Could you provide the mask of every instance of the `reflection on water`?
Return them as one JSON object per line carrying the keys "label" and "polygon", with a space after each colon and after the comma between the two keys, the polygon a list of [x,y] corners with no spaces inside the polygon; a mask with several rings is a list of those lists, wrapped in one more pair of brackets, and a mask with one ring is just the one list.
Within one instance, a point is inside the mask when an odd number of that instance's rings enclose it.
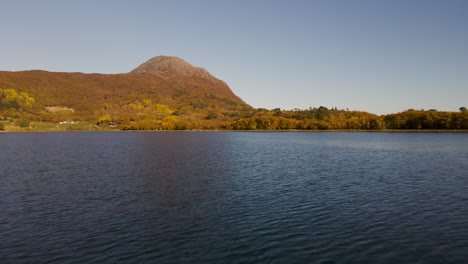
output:
{"label": "reflection on water", "polygon": [[325,263],[463,263],[468,257],[468,206],[468,134],[406,133],[245,133],[215,132],[191,133],[183,132],[89,132],[83,133],[0,134],[0,212],[0,255],[5,263],[186,263]]}

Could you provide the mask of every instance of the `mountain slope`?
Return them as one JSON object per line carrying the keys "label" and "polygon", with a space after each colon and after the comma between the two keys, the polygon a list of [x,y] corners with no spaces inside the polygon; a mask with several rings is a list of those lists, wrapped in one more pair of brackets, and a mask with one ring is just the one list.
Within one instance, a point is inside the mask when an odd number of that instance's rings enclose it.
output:
{"label": "mountain slope", "polygon": [[201,119],[210,111],[218,113],[227,113],[250,107],[243,100],[236,96],[224,82],[214,77],[206,70],[193,66],[179,58],[174,57],[158,56],[144,63],[129,73],[119,74],[94,74],[35,71],[10,72],[0,71],[0,89],[12,88],[20,92],[26,92],[36,100],[36,105],[28,112],[39,114],[45,111],[46,107],[57,106],[72,108],[76,117],[93,117],[107,113],[112,115],[147,114],[154,114],[152,105],[161,105],[166,106],[182,118],[191,119]]}

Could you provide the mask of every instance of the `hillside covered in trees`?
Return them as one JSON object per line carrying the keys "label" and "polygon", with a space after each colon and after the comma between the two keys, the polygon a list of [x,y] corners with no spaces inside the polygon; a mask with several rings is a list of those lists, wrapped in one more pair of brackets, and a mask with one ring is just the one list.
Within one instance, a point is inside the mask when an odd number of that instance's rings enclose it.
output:
{"label": "hillside covered in trees", "polygon": [[[88,122],[98,128],[109,128],[127,130],[221,129],[232,130],[288,130],[292,129],[305,130],[373,130],[396,129],[468,129],[468,112],[465,107],[461,107],[459,112],[442,112],[434,110],[409,110],[399,113],[380,116],[366,112],[331,109],[321,106],[316,108],[288,110],[274,109],[254,109],[237,96],[224,82],[216,78],[204,69],[196,67],[176,57],[157,56],[144,63],[129,73],[121,74],[92,74],[48,72],[44,71],[0,72],[0,118],[25,127],[29,126],[31,121],[52,122]],[[0,123],[0,131],[4,124]]]}
{"label": "hillside covered in trees", "polygon": [[[142,123],[166,123],[171,124],[175,122],[192,123],[202,122],[210,126],[216,126],[213,120],[222,121],[231,121],[230,117],[235,113],[251,107],[233,93],[231,89],[222,81],[216,78],[203,69],[194,66],[176,57],[159,56],[151,59],[129,73],[121,74],[97,74],[67,73],[40,71],[6,72],[0,72],[0,116],[6,117],[19,115],[27,119],[54,122],[58,122],[66,120],[78,121],[83,120],[104,124],[108,122],[115,122],[121,124],[132,122]],[[30,104],[24,104],[22,97],[27,96],[35,101]]]}
{"label": "hillside covered in trees", "polygon": [[278,109],[271,110],[259,109],[252,111],[249,117],[241,118],[224,126],[225,128],[237,130],[252,130],[256,129],[269,130],[295,129],[304,130],[374,130],[397,129],[426,129],[443,130],[468,129],[468,111],[452,112],[441,112],[433,110],[426,111],[422,110],[408,110],[400,113],[381,116],[365,112],[330,109],[322,106],[318,108],[312,108],[305,110],[282,111]]}

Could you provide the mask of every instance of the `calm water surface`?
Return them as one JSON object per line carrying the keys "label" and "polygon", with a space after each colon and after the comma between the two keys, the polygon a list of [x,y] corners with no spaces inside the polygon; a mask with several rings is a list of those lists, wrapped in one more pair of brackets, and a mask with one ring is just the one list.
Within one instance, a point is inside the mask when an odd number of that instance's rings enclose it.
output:
{"label": "calm water surface", "polygon": [[299,133],[169,132],[82,132],[78,133],[0,133],[0,263],[468,263],[468,134],[430,133]]}

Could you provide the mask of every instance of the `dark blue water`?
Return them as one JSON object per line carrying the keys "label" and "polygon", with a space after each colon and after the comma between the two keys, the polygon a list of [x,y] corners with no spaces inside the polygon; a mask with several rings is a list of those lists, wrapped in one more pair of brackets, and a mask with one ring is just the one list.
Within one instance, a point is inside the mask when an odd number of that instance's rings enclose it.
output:
{"label": "dark blue water", "polygon": [[468,263],[468,134],[431,133],[301,133],[162,132],[82,132],[78,133],[50,133],[0,134],[0,263]]}

